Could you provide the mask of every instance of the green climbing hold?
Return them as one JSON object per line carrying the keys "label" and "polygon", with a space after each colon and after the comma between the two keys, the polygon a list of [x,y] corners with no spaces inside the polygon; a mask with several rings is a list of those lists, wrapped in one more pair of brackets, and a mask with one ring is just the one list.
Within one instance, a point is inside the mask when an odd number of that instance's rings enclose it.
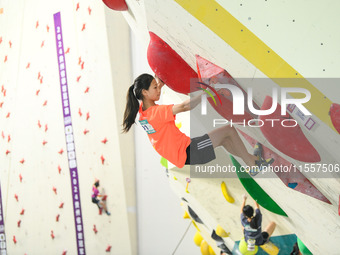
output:
{"label": "green climbing hold", "polygon": [[162,156],[160,161],[161,165],[167,169],[168,169],[168,160],[163,157]]}
{"label": "green climbing hold", "polygon": [[309,250],[299,238],[297,238],[297,241],[300,252],[304,255],[313,255]]}
{"label": "green climbing hold", "polygon": [[233,164],[236,168],[236,172],[239,179],[241,183],[247,191],[252,198],[260,205],[266,209],[270,211],[279,215],[286,216],[288,216],[271,197],[267,194],[247,172],[243,171],[240,170],[241,166],[239,162],[231,155],[230,156]]}

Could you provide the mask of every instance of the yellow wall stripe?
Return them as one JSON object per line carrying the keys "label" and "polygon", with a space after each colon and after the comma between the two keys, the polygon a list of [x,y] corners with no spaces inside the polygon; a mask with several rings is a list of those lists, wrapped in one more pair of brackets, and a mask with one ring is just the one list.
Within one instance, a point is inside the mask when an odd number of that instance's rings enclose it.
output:
{"label": "yellow wall stripe", "polygon": [[[283,59],[277,54],[255,35],[214,0],[174,0],[181,6],[192,15],[211,30],[244,57],[257,68],[281,87],[297,87],[304,88],[310,91],[312,96],[310,101],[303,105],[308,109],[316,116],[335,131],[328,113],[332,102],[321,92],[316,88]],[[299,78],[294,81],[291,79],[280,79],[283,78]]]}

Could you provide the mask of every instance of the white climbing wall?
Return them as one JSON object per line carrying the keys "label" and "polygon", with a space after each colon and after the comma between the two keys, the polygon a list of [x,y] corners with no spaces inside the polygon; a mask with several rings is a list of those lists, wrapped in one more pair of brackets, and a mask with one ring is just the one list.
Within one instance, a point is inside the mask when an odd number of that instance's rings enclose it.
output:
{"label": "white climbing wall", "polygon": [[[322,157],[320,163],[339,167],[338,151],[340,139],[332,124],[328,115],[331,103],[340,102],[338,83],[339,73],[338,69],[340,52],[337,46],[340,41],[339,33],[335,32],[340,23],[337,13],[339,2],[330,0],[325,2],[300,0],[292,2],[263,0],[247,1],[240,0],[236,1],[189,0],[159,1],[154,0],[142,1],[126,0],[130,11],[123,14],[136,35],[147,43],[147,32],[152,31],[160,37],[186,61],[196,71],[196,53],[228,71],[244,88],[250,87],[240,78],[265,78],[298,77],[307,84],[306,88],[312,92],[312,99],[307,108],[313,113],[312,117],[317,124],[313,130],[306,128],[299,118],[298,121],[306,137]],[[265,215],[266,219],[274,219],[279,223],[275,235],[294,233],[316,254],[336,254],[338,248],[333,245],[339,241],[339,178],[311,178],[311,173],[302,172],[316,188],[329,200],[331,204],[325,203],[288,188],[274,174],[266,176],[274,179],[256,178],[257,183],[290,215],[288,219],[271,215]],[[241,196],[246,190],[226,181],[231,193],[235,198],[235,204],[216,204],[222,193],[216,194],[219,198],[213,199],[211,194],[207,194],[203,190],[212,190],[211,185],[217,186],[218,180],[205,181],[195,180],[191,181],[192,194],[185,194],[185,178],[189,177],[188,173],[175,168],[170,172],[178,177],[178,181],[170,179],[176,193],[180,197],[186,196],[197,209],[212,230],[217,223],[222,224],[232,232],[231,236],[234,241],[242,239],[238,216],[241,203]],[[280,152],[265,138],[259,129],[252,130],[249,128],[245,131],[287,160],[298,166],[305,166],[305,162],[295,160]],[[270,95],[271,90],[258,86],[259,92],[254,95],[254,100],[258,105],[262,104],[266,95]],[[222,166],[224,160],[218,158],[217,162]],[[280,84],[271,86],[286,87],[278,81],[274,81]],[[226,211],[223,219],[221,211]],[[253,149],[246,144],[248,151]],[[336,172],[332,177],[339,177]],[[210,123],[200,123],[206,126]],[[325,78],[338,78],[333,80]],[[168,101],[175,99],[170,97]]]}
{"label": "white climbing wall", "polygon": [[[85,250],[87,254],[104,254],[110,250],[112,254],[132,254],[136,252],[134,184],[134,168],[132,135],[122,138],[120,132],[121,109],[116,108],[122,104],[123,96],[113,89],[118,81],[130,80],[130,68],[122,69],[117,76],[110,61],[110,56],[115,56],[118,63],[122,56],[116,53],[125,51],[128,46],[128,27],[119,15],[114,26],[108,23],[105,17],[105,6],[99,1],[59,1],[51,2],[35,0],[33,1],[0,1],[0,29],[0,84],[1,88],[0,101],[0,172],[3,212],[7,242],[7,250],[9,254],[56,254],[76,254],[76,238],[70,177],[64,129],[53,17],[54,13],[60,12],[62,27],[68,85],[79,180]],[[108,195],[107,204],[112,216],[98,215],[98,209],[91,201],[91,189],[95,178],[100,179],[100,190]],[[114,47],[110,49],[106,27],[122,30],[109,33]],[[112,39],[114,33],[121,33],[121,38]],[[122,63],[129,68],[129,56]],[[121,151],[122,141],[129,141]],[[131,155],[120,155],[128,151]],[[130,193],[124,194],[127,187]]]}

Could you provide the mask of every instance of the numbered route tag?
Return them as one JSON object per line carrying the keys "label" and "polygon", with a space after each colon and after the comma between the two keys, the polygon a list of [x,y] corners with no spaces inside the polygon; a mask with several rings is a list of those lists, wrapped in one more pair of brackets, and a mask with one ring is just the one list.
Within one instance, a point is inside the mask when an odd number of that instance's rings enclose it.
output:
{"label": "numbered route tag", "polygon": [[147,120],[139,120],[140,123],[144,130],[149,134],[155,133],[156,132],[152,126],[152,125],[149,124]]}

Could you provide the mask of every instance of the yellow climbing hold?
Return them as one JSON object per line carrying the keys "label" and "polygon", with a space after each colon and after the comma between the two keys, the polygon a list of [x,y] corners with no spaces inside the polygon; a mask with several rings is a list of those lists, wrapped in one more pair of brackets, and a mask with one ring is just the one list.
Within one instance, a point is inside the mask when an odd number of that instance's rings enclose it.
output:
{"label": "yellow climbing hold", "polygon": [[224,182],[225,181],[222,181],[221,186],[222,191],[223,195],[228,202],[230,203],[234,203],[235,199],[234,201],[234,198],[229,195],[226,185]]}
{"label": "yellow climbing hold", "polygon": [[179,130],[182,126],[182,122],[178,122],[180,123],[176,123],[176,126]]}
{"label": "yellow climbing hold", "polygon": [[183,216],[184,219],[190,219],[190,216],[186,210]]}
{"label": "yellow climbing hold", "polygon": [[203,240],[200,245],[200,248],[202,255],[210,255],[209,252],[209,247],[208,243],[204,240]]}
{"label": "yellow climbing hold", "polygon": [[227,237],[231,234],[228,232],[228,233],[219,225],[217,225],[216,230],[217,231],[215,231],[218,236],[223,237]]}
{"label": "yellow climbing hold", "polygon": [[209,251],[209,255],[216,255],[214,251],[211,246],[208,247]]}
{"label": "yellow climbing hold", "polygon": [[255,250],[253,251],[248,251],[248,247],[247,243],[246,243],[244,238],[242,239],[241,240],[239,244],[239,251],[244,255],[255,255],[258,251],[258,246],[255,245]]}
{"label": "yellow climbing hold", "polygon": [[175,180],[178,180],[177,177],[173,176],[174,181]]}
{"label": "yellow climbing hold", "polygon": [[194,221],[192,221],[192,223],[197,230],[198,231],[200,232],[200,230]]}
{"label": "yellow climbing hold", "polygon": [[200,232],[197,231],[194,236],[194,243],[199,247],[200,247],[202,240],[203,242],[203,238],[200,233]]}
{"label": "yellow climbing hold", "polygon": [[260,247],[266,252],[270,255],[277,255],[279,252],[279,248],[272,243],[273,242],[269,242],[261,246]]}

